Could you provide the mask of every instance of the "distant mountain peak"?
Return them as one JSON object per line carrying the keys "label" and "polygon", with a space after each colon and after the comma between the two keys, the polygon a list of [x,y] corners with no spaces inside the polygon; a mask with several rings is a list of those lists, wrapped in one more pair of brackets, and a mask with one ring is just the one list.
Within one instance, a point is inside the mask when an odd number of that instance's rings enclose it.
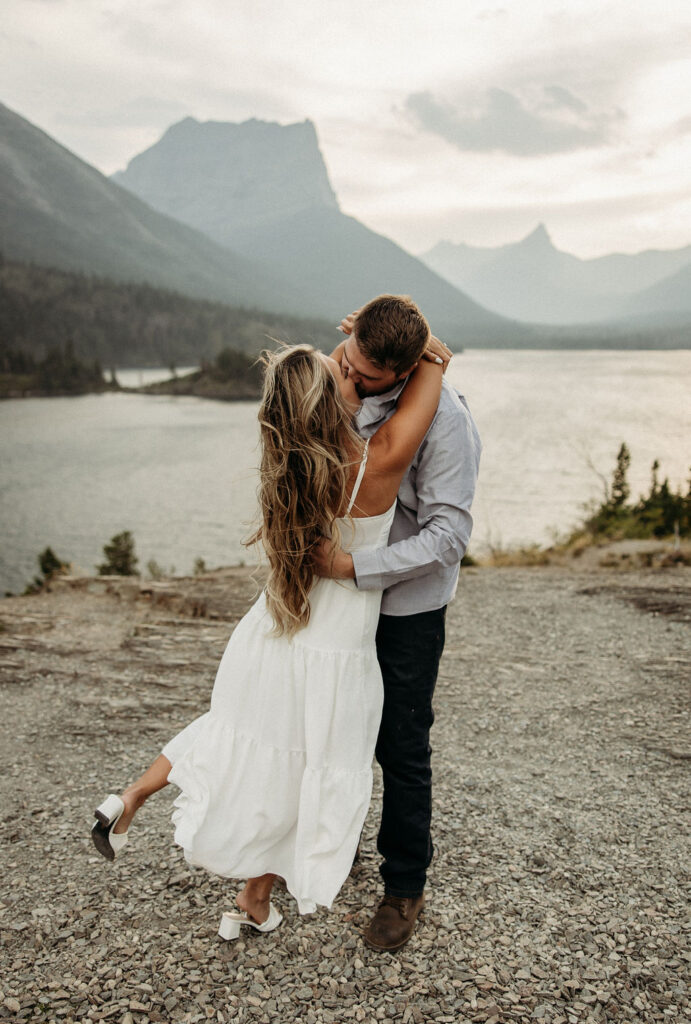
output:
{"label": "distant mountain peak", "polygon": [[195,126],[201,123],[198,119],[190,115],[175,123],[170,126],[167,131],[174,131],[183,127],[184,126]]}
{"label": "distant mountain peak", "polygon": [[[308,119],[286,125],[252,118],[243,122],[200,121],[192,117],[186,117],[168,128],[159,141],[130,161],[126,170],[115,175],[113,179],[159,210],[203,231],[222,244],[234,248],[245,234],[254,232],[258,225],[279,216],[289,216],[309,210],[339,210],[338,204],[320,149],[314,123]],[[189,181],[196,181],[197,191],[190,190]]]}
{"label": "distant mountain peak", "polygon": [[533,230],[519,242],[515,244],[536,249],[539,247],[556,250],[545,224],[540,222]]}
{"label": "distant mountain peak", "polygon": [[421,254],[422,260],[451,257],[455,254],[470,254],[476,259],[490,258],[500,253],[511,253],[517,251],[529,251],[535,253],[553,253],[558,252],[544,223],[540,222],[530,233],[517,241],[503,244],[497,247],[472,245],[464,242],[454,243],[446,239],[440,241],[428,251]]}
{"label": "distant mountain peak", "polygon": [[525,321],[547,324],[587,323],[627,314],[662,311],[665,315],[686,315],[691,306],[688,288],[691,270],[691,246],[659,252],[650,250],[631,255],[612,254],[591,259],[583,259],[555,247],[545,224],[540,222],[523,239],[490,249],[440,243],[421,257],[431,268],[490,310]]}
{"label": "distant mountain peak", "polygon": [[313,121],[309,118],[283,125],[276,121],[269,121],[253,117],[237,122],[216,120],[212,119],[204,121],[189,115],[168,127],[163,136],[183,130],[200,131],[218,131],[230,133],[246,130],[253,131],[266,131],[278,133],[293,132],[306,129],[316,138],[316,129]]}

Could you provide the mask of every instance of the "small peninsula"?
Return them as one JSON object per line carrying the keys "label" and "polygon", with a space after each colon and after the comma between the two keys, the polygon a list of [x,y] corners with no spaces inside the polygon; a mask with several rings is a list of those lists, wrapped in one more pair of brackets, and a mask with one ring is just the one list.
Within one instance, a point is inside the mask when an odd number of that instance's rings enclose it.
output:
{"label": "small peninsula", "polygon": [[261,362],[229,347],[221,351],[213,362],[203,361],[201,368],[186,375],[174,374],[170,379],[133,389],[125,389],[139,393],[181,396],[185,395],[225,401],[260,400],[262,384]]}

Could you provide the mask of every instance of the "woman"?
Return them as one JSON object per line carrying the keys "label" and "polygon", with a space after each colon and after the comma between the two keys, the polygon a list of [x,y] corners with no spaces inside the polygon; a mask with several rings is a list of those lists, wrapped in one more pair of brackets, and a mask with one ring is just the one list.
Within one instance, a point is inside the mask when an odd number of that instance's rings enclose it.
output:
{"label": "woman", "polygon": [[309,556],[326,534],[348,551],[386,545],[399,485],[435,414],[441,389],[442,363],[433,350],[426,353],[402,392],[394,414],[367,443],[353,430],[352,421],[358,402],[354,384],[343,375],[339,362],[304,345],[283,349],[267,358],[260,419],[262,448],[260,482],[262,525],[257,534],[268,556],[269,574],[265,590],[232,634],[216,675],[210,710],[173,737],[143,776],[118,796],[111,794],[97,810],[92,836],[99,851],[111,860],[127,842],[127,828],[146,797],[172,781],[181,791],[174,804],[175,839],[189,862],[223,876],[248,879],[236,900],[242,914],[224,913],[219,934],[236,938],[241,923],[269,932],[282,918],[269,899],[275,878],[281,876],[304,914],[332,903],[350,869],[371,796],[373,754],[382,707],[382,681],[376,657],[375,636],[381,593],[358,591],[353,582],[315,578]]}

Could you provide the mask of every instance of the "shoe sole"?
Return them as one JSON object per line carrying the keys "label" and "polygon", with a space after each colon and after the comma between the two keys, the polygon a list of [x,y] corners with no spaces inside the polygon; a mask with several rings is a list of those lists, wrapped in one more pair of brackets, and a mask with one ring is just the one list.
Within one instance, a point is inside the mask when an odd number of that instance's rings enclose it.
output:
{"label": "shoe sole", "polygon": [[99,821],[92,828],[91,833],[94,844],[98,852],[108,860],[113,862],[115,855],[108,838],[109,829],[105,828]]}
{"label": "shoe sole", "polygon": [[388,946],[378,945],[368,939],[363,937],[363,941],[366,946],[374,951],[389,952],[397,951],[405,946],[412,936],[412,932],[411,935],[407,937],[401,942],[395,945]]}

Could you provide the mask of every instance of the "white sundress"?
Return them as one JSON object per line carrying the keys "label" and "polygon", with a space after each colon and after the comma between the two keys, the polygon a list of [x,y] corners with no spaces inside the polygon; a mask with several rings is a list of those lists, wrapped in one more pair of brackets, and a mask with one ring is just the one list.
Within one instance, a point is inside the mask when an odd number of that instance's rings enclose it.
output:
{"label": "white sundress", "polygon": [[[317,905],[331,906],[350,870],[371,797],[373,757],[383,703],[382,678],[376,655],[375,640],[382,591],[359,591],[353,581],[316,580],[310,595],[310,623],[291,638],[270,636],[273,623],[262,594],[234,630],[218,668],[209,710],[176,735],[161,751],[173,763],[168,779],[182,791],[174,802],[175,841],[184,849],[186,861],[222,876],[242,879],[272,872],[283,878],[301,913],[313,912]],[[396,503],[384,515],[339,521],[344,550],[354,551],[386,546]],[[367,455],[365,451],[351,499],[352,507],[364,473]]]}

